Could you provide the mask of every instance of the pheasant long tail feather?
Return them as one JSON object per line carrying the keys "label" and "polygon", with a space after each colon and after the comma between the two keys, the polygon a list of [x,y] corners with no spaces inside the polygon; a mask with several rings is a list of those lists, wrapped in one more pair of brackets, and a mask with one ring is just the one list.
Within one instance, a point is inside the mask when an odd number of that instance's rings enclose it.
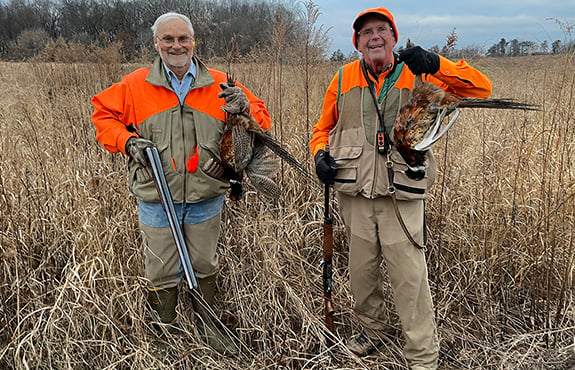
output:
{"label": "pheasant long tail feather", "polygon": [[458,103],[458,107],[467,108],[482,108],[505,109],[526,110],[535,111],[539,110],[539,106],[527,103],[517,102],[512,99],[506,98],[490,98],[486,99],[476,98],[464,98]]}
{"label": "pheasant long tail feather", "polygon": [[[258,129],[254,130],[253,129],[249,130],[251,132],[266,146],[273,152],[278,156],[284,160],[290,165],[299,171],[304,175],[310,179],[313,179],[313,177],[301,163],[292,155],[278,143],[270,136],[262,132]],[[231,73],[227,73],[227,82],[228,86],[235,86],[235,79]]]}
{"label": "pheasant long tail feather", "polygon": [[270,136],[265,134],[260,133],[256,133],[257,138],[260,140],[273,152],[288,163],[290,165],[299,171],[308,178],[313,179],[312,175],[307,170],[299,161],[278,143]]}

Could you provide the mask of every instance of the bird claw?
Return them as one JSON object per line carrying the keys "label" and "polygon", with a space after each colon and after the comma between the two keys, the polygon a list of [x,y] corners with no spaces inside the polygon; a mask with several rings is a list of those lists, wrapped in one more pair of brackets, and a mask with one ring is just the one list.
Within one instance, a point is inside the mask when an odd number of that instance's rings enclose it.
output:
{"label": "bird claw", "polygon": [[428,149],[443,136],[446,134],[449,129],[456,121],[460,114],[460,109],[455,109],[454,115],[450,120],[446,126],[438,133],[442,122],[448,113],[448,108],[441,108],[434,123],[430,127],[427,131],[423,136],[422,140],[414,146],[414,149],[418,151],[424,151]]}

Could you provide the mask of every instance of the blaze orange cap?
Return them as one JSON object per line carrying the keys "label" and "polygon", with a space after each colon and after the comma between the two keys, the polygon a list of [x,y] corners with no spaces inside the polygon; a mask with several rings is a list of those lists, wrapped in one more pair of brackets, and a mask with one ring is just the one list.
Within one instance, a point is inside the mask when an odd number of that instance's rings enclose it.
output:
{"label": "blaze orange cap", "polygon": [[353,23],[354,34],[353,35],[353,45],[357,50],[357,39],[358,33],[363,24],[364,20],[370,15],[379,15],[385,17],[389,22],[394,33],[396,41],[398,40],[398,34],[396,26],[394,20],[393,16],[389,10],[385,8],[381,7],[371,8],[360,12],[356,18]]}

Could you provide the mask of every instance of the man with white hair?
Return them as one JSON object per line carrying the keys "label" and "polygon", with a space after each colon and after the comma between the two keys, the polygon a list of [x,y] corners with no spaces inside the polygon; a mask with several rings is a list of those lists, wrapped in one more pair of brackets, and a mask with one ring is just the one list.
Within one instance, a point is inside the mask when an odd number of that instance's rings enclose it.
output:
{"label": "man with white hair", "polygon": [[[217,274],[219,267],[217,248],[224,194],[230,187],[228,179],[222,178],[220,147],[227,112],[240,112],[251,115],[263,129],[270,129],[270,118],[264,103],[239,83],[232,87],[226,84],[227,78],[225,73],[206,67],[194,53],[195,43],[193,26],[188,16],[169,12],[158,17],[152,27],[154,46],[159,54],[152,66],[139,69],[125,76],[122,80],[92,98],[94,109],[92,120],[96,128],[96,139],[111,153],[122,152],[128,156],[129,188],[138,200],[139,226],[143,237],[145,260],[145,275],[149,282],[147,290],[148,301],[157,315],[157,326],[171,326],[177,315],[178,285],[183,276],[176,245],[154,183],[145,150],[150,147],[157,147],[189,253],[203,297],[212,306],[215,299]],[[233,348],[216,329],[207,327],[206,336],[210,345],[219,352],[230,352]],[[197,301],[193,308],[200,311]]]}

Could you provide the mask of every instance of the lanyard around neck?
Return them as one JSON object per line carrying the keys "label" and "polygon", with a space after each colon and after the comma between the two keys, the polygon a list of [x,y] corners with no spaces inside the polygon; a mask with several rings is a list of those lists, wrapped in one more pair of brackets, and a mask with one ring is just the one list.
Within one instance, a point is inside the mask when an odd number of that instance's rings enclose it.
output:
{"label": "lanyard around neck", "polygon": [[371,79],[370,79],[364,59],[362,59],[360,63],[363,74],[368,84],[368,88],[372,97],[375,108],[377,113],[379,125],[376,141],[377,148],[380,153],[388,153],[390,148],[391,144],[388,133],[385,128],[383,115],[379,107],[378,99],[376,97],[375,85]]}
{"label": "lanyard around neck", "polygon": [[391,70],[385,78],[382,88],[379,94],[380,98],[379,100],[376,96],[376,87],[369,75],[369,71],[367,70],[367,66],[363,58],[360,62],[362,71],[368,85],[368,88],[372,97],[375,108],[378,116],[379,126],[377,140],[378,150],[381,152],[387,152],[392,143],[389,139],[389,136],[385,128],[383,112],[380,109],[380,104],[383,99],[386,98],[389,91],[395,84],[399,77],[403,68],[403,63],[398,63],[397,58],[395,61]]}

